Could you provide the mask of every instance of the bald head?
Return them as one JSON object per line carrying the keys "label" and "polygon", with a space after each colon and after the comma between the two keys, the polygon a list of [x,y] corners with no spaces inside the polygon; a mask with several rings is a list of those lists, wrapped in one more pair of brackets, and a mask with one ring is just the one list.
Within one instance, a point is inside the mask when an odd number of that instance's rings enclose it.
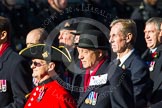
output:
{"label": "bald head", "polygon": [[26,41],[26,43],[27,47],[28,47],[34,44],[43,44],[46,39],[48,35],[48,33],[44,30],[46,29],[41,28],[37,28],[32,30],[27,34]]}

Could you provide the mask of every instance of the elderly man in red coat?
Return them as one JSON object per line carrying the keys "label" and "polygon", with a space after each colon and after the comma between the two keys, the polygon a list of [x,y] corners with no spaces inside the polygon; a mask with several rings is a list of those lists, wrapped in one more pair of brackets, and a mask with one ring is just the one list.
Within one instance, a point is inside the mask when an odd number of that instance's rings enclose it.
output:
{"label": "elderly man in red coat", "polygon": [[57,74],[57,71],[59,67],[60,62],[65,61],[65,62],[69,62],[71,61],[69,56],[65,54],[67,54],[67,52],[64,52],[56,47],[50,46],[51,50],[48,50],[48,47],[44,44],[39,44],[23,49],[19,54],[24,56],[27,57],[32,58],[32,62],[31,67],[33,70],[33,74],[31,75],[39,81],[38,86],[34,88],[30,95],[24,108],[76,108],[76,106],[75,102],[73,98],[59,82],[61,82],[61,78],[60,80]]}

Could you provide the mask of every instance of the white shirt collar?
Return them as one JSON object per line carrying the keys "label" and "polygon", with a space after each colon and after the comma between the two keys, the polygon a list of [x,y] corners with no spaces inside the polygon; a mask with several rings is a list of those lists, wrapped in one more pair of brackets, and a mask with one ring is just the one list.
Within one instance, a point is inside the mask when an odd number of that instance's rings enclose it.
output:
{"label": "white shirt collar", "polygon": [[151,53],[154,53],[156,51],[157,47],[153,49],[150,49]]}

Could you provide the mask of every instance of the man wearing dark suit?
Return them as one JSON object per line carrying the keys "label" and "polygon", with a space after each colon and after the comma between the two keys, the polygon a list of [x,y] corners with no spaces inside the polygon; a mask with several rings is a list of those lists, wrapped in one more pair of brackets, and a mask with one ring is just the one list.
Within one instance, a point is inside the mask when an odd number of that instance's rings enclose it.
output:
{"label": "man wearing dark suit", "polygon": [[9,35],[10,37],[10,24],[8,19],[0,16],[0,108],[23,108],[26,100],[25,95],[31,91],[32,89],[32,79],[30,67],[28,63],[24,58],[20,56],[10,48]]}
{"label": "man wearing dark suit", "polygon": [[82,67],[86,70],[81,73],[80,73],[82,77],[81,82],[79,89],[81,93],[78,102],[78,108],[134,108],[133,91],[133,89],[129,74],[128,74],[122,70],[118,65],[117,67],[117,62],[113,61],[115,62],[110,63],[110,58],[108,58],[107,50],[109,47],[108,42],[106,37],[101,31],[95,30],[88,30],[83,33],[80,34],[80,37],[79,42],[77,46],[79,55],[78,57],[81,61],[82,65]]}
{"label": "man wearing dark suit", "polygon": [[134,94],[135,104],[136,108],[143,108],[147,106],[147,103],[152,90],[152,86],[153,86],[152,82],[150,78],[148,70],[145,64],[135,50],[133,46],[136,38],[137,31],[136,29],[136,25],[134,21],[130,19],[118,19],[111,22],[110,27],[111,27],[109,41],[111,45],[113,52],[115,52],[117,54],[117,58],[115,58],[120,60],[120,62],[119,66],[126,70],[130,71],[132,81],[134,90]]}
{"label": "man wearing dark suit", "polygon": [[[156,102],[162,101],[162,69],[162,46],[161,42],[162,38],[162,31],[160,34],[160,30],[162,30],[162,23],[162,18],[156,17],[151,17],[146,23],[144,33],[145,31],[145,40],[147,44],[148,49],[143,53],[142,58],[147,64],[150,72],[151,79],[153,80],[154,84],[151,98],[150,103],[153,104],[158,103]],[[161,25],[161,28],[160,27]]]}

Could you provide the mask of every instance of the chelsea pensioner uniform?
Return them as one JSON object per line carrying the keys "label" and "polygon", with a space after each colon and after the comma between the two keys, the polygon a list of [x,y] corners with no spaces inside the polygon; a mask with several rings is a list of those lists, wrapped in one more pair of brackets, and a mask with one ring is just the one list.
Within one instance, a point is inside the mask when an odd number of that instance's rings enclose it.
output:
{"label": "chelsea pensioner uniform", "polygon": [[58,80],[48,79],[46,80],[40,84],[38,85],[40,86],[35,87],[31,93],[29,98],[24,108],[76,108],[76,106],[75,102],[70,94],[56,81]]}

